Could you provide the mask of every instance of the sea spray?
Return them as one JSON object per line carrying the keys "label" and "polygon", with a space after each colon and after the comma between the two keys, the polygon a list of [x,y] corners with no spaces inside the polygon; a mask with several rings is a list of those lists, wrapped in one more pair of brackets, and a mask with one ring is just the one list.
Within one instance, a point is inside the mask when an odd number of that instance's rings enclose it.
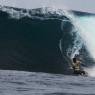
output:
{"label": "sea spray", "polygon": [[[71,36],[74,37],[73,45],[70,45],[68,49],[67,50],[67,56],[71,58],[71,59],[75,57],[76,56],[80,55],[80,51],[82,48],[83,43],[82,42],[81,36],[79,34],[79,30],[76,24],[76,20],[74,14],[73,13],[68,11],[64,11],[65,16],[69,18],[69,20],[63,20],[62,22],[61,29],[64,30],[62,27],[64,24],[62,23],[67,22],[71,23],[72,27],[72,30],[70,32]],[[63,41],[59,42],[62,43],[62,42]],[[62,52],[62,47],[61,50]],[[68,38],[68,40],[69,40],[69,39]],[[60,47],[61,47],[61,46],[60,45]]]}

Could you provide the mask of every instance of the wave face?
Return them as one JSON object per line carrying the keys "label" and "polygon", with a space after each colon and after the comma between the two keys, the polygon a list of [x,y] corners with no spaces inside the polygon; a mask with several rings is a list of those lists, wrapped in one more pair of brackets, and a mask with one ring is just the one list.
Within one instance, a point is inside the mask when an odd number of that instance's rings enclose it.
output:
{"label": "wave face", "polygon": [[[43,8],[28,10],[9,7],[0,7],[0,69],[21,70],[34,71],[39,72],[58,73],[62,73],[67,74],[65,73],[70,73],[68,69],[70,64],[67,58],[65,57],[73,58],[74,56],[78,56],[82,58],[83,61],[86,66],[92,66],[94,63],[94,53],[92,53],[94,50],[93,42],[92,40],[94,40],[93,33],[91,34],[89,29],[88,23],[92,23],[94,19],[88,19],[94,17],[94,15],[86,13],[76,12],[67,12],[60,9],[56,10],[55,10],[51,8]],[[86,30],[87,27],[87,32]]]}

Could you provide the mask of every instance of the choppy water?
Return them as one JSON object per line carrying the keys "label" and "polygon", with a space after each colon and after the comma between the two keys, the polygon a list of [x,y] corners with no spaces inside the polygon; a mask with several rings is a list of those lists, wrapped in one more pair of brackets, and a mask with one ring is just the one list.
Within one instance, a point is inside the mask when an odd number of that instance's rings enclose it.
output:
{"label": "choppy water", "polygon": [[95,95],[95,78],[93,77],[74,76],[67,76],[59,74],[55,74],[41,73],[31,72],[15,71],[4,70],[0,70],[0,95]]}

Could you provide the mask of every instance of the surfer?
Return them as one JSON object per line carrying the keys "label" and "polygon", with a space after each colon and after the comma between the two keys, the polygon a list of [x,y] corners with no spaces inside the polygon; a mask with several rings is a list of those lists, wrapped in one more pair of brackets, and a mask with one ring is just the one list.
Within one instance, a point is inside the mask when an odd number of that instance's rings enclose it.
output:
{"label": "surfer", "polygon": [[73,73],[77,75],[86,75],[86,72],[81,69],[81,61],[77,58],[73,58],[72,69],[73,67]]}

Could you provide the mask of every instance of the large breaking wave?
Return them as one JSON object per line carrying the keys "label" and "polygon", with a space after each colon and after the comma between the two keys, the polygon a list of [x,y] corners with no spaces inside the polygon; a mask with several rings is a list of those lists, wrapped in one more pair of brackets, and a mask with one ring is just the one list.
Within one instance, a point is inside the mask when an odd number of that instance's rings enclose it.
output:
{"label": "large breaking wave", "polygon": [[[95,49],[94,38],[95,34],[94,30],[95,20],[94,21],[95,16],[91,14],[87,13],[78,12],[72,11],[67,11],[59,9],[46,8],[32,9],[31,10],[21,9],[9,7],[2,7],[1,5],[0,10],[0,68],[3,69],[12,69],[21,70],[36,71],[54,73],[65,73],[63,74],[70,73],[69,68],[70,62],[67,60],[70,60],[75,56],[81,57],[82,60],[85,65],[85,67],[89,68],[94,65],[95,54],[94,53]],[[88,69],[85,70],[89,71]]]}

